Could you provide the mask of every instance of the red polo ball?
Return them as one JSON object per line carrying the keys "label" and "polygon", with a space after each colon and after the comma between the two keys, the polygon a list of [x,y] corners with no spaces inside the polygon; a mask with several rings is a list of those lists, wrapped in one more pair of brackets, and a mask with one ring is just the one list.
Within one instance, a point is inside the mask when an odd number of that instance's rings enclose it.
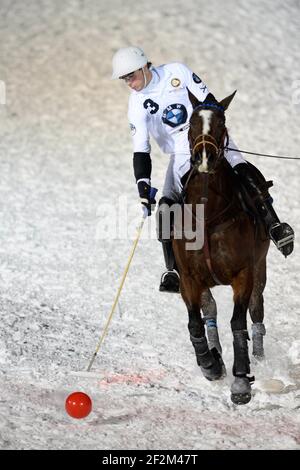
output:
{"label": "red polo ball", "polygon": [[90,413],[92,409],[92,402],[89,396],[82,392],[74,392],[67,397],[65,404],[65,408],[67,413],[72,417],[77,419],[81,419],[87,417]]}

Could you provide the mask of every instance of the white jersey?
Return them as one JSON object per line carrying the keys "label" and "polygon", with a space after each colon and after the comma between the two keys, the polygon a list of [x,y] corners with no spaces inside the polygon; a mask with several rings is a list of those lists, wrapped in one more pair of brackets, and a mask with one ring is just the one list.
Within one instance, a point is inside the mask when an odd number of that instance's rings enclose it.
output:
{"label": "white jersey", "polygon": [[170,63],[172,64],[162,65],[156,68],[151,67],[152,79],[148,85],[139,92],[133,91],[130,96],[128,114],[133,140],[134,152],[146,152],[150,153],[151,149],[149,139],[150,135],[154,138],[163,152],[169,154],[177,154],[179,153],[190,154],[188,138],[188,125],[190,117],[193,111],[192,105],[189,99],[187,88],[197,97],[200,102],[204,101],[209,92],[202,80],[187,67],[180,63]]}
{"label": "white jersey", "polygon": [[[133,152],[150,154],[151,150],[150,141],[150,135],[154,138],[163,152],[170,155],[163,191],[163,195],[173,200],[177,199],[182,189],[181,178],[190,170],[190,149],[188,137],[189,123],[193,108],[188,95],[188,89],[202,103],[210,92],[201,79],[187,67],[180,63],[165,64],[155,68],[151,67],[152,78],[148,86],[138,92],[132,91],[130,95],[128,114],[133,140]],[[237,150],[225,151],[224,155],[232,167],[245,162],[229,136],[229,145]],[[140,178],[150,184],[150,178]]]}

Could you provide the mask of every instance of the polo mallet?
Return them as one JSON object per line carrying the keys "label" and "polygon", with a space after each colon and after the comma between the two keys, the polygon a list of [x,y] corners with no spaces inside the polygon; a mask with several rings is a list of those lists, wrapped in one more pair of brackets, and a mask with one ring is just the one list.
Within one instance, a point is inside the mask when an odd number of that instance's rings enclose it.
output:
{"label": "polo mallet", "polygon": [[[114,301],[107,321],[95,351],[89,364],[86,372],[90,372],[92,366],[107,333],[109,325],[113,315],[114,311],[119,299],[126,277],[137,246],[142,230],[145,220],[148,215],[148,211],[146,207],[143,207],[143,216],[141,221],[137,229],[137,234],[126,266],[123,274],[121,282]],[[153,200],[157,192],[157,188],[151,188],[150,193],[150,199]]]}

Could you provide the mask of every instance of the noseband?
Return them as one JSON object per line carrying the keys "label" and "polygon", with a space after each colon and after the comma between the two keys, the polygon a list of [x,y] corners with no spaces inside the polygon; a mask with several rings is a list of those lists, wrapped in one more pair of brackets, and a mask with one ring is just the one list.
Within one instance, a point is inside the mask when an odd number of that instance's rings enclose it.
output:
{"label": "noseband", "polygon": [[[216,151],[217,155],[220,151],[220,148],[217,143],[215,138],[207,134],[201,134],[196,137],[192,151],[193,155],[195,155],[198,150],[198,149],[202,144],[204,148],[206,145],[210,145],[214,147]],[[208,137],[214,141],[207,140]],[[199,139],[199,143],[198,141]]]}

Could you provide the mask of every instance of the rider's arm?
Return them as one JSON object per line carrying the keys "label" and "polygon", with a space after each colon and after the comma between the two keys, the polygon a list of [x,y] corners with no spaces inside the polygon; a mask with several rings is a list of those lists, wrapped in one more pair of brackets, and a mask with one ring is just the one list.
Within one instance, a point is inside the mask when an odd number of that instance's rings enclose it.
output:
{"label": "rider's arm", "polygon": [[129,100],[128,117],[130,125],[133,142],[133,165],[135,178],[137,183],[140,181],[144,181],[150,184],[152,166],[150,154],[151,150],[146,111],[142,108],[141,104],[132,93]]}

